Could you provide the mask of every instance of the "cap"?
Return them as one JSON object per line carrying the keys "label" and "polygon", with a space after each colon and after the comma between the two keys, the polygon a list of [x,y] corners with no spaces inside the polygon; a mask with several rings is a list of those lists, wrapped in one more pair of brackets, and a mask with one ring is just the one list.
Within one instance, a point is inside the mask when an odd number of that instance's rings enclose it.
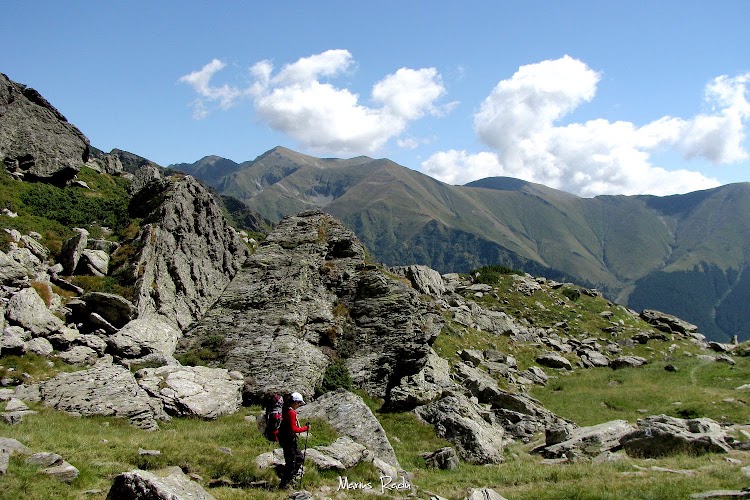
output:
{"label": "cap", "polygon": [[291,395],[291,400],[294,402],[299,402],[304,405],[305,404],[306,404],[301,394],[297,392],[293,392]]}

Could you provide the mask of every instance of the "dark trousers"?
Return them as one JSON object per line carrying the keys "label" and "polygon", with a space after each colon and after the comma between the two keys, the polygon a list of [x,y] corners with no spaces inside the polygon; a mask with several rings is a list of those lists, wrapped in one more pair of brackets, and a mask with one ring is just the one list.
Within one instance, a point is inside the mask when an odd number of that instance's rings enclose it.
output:
{"label": "dark trousers", "polygon": [[280,484],[285,485],[290,483],[297,479],[297,476],[300,472],[303,466],[304,458],[302,451],[299,450],[296,439],[280,442],[283,450],[285,463]]}

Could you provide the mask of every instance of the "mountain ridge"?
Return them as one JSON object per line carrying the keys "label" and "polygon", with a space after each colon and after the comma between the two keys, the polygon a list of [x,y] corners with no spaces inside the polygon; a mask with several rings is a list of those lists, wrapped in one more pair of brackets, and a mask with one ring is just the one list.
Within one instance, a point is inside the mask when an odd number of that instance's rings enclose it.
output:
{"label": "mountain ridge", "polygon": [[[490,177],[459,186],[449,185],[389,160],[361,156],[349,159],[317,158],[278,146],[247,162],[239,163],[235,171],[217,179],[196,168],[195,174],[220,192],[238,198],[273,223],[287,215],[314,208],[328,211],[353,230],[377,259],[391,265],[423,264],[442,272],[464,272],[487,265],[503,264],[555,279],[569,279],[603,291],[606,295],[629,306],[650,306],[649,296],[657,294],[663,310],[678,313],[702,327],[709,336],[726,341],[731,335],[750,336],[750,327],[728,328],[747,316],[723,301],[738,302],[732,291],[736,285],[744,291],[743,270],[750,262],[750,183],[737,183],[691,193],[661,197],[650,195],[610,195],[585,198],[542,185],[508,177]],[[691,275],[684,283],[718,282],[715,291],[691,300],[707,304],[678,305],[687,294],[676,273]]]}

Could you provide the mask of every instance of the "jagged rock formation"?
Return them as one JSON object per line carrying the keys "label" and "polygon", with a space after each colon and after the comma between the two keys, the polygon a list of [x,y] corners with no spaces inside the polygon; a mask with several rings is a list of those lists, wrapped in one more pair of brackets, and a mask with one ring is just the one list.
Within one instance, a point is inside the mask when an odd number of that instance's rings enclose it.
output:
{"label": "jagged rock formation", "polygon": [[138,256],[131,271],[136,284],[136,304],[139,316],[159,314],[183,330],[195,321],[218,297],[242,264],[249,252],[237,233],[226,221],[212,195],[197,181],[190,176],[162,178],[149,167],[137,171],[133,185],[140,189],[135,191],[132,206],[140,206],[145,219],[134,244],[138,249]]}
{"label": "jagged rock formation", "polygon": [[405,376],[418,373],[426,364],[430,345],[439,332],[442,321],[428,302],[422,302],[414,289],[374,266],[366,266],[364,249],[352,232],[330,216],[317,210],[285,218],[253,254],[213,307],[195,327],[186,332],[179,348],[182,352],[198,348],[210,338],[222,340],[217,348],[225,367],[248,375],[247,394],[256,397],[268,392],[297,390],[308,396],[313,394],[332,358],[344,358],[354,384],[374,395],[388,398],[389,390]]}
{"label": "jagged rock formation", "polygon": [[58,182],[63,182],[72,178],[88,160],[90,148],[88,139],[55,108],[35,90],[10,80],[5,74],[0,73],[0,159],[9,172],[21,178],[32,180],[44,180]]}

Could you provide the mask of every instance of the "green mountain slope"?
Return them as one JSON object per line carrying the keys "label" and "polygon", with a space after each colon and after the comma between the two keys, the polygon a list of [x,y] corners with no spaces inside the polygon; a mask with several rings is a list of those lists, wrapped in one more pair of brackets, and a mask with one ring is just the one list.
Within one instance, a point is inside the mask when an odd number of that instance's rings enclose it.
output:
{"label": "green mountain slope", "polygon": [[215,187],[220,193],[238,198],[273,223],[286,215],[312,208],[323,208],[352,228],[378,261],[393,264],[425,264],[441,272],[463,272],[486,265],[501,264],[559,280],[571,280],[603,291],[607,296],[635,309],[656,308],[682,317],[700,326],[703,332],[717,340],[727,340],[734,334],[746,339],[750,333],[746,303],[750,302],[750,272],[743,272],[750,263],[750,183],[735,184],[704,191],[666,197],[644,196],[601,196],[589,199],[517,179],[499,177],[479,180],[464,186],[451,186],[385,159],[362,157],[347,159],[314,158],[279,146],[223,175],[207,166],[205,161],[184,168]]}

